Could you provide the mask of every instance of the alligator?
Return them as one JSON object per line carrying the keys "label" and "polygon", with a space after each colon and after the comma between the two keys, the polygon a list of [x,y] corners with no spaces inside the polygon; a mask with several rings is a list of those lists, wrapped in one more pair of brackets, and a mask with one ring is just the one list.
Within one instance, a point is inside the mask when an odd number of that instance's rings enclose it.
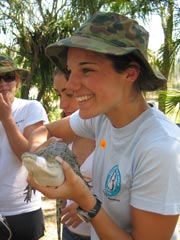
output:
{"label": "alligator", "polygon": [[[41,149],[34,153],[30,152],[26,152],[22,154],[21,158],[23,164],[36,182],[42,186],[57,186],[61,185],[64,181],[64,175],[61,163],[56,160],[56,156],[60,156],[64,161],[68,162],[74,171],[82,178],[83,178],[80,172],[80,168],[78,164],[76,155],[71,151],[66,143],[62,142],[52,142],[46,147],[41,148]],[[62,199],[56,199],[56,210],[57,226],[57,230],[58,240],[61,240],[61,225],[60,218],[61,220]],[[35,190],[28,185],[25,190],[25,200],[27,203],[31,200],[32,190],[35,192]]]}

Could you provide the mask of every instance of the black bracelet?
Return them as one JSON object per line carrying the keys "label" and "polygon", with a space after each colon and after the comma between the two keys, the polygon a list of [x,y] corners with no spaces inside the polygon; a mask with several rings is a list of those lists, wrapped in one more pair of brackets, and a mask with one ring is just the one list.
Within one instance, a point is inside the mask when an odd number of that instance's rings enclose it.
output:
{"label": "black bracelet", "polygon": [[96,203],[93,208],[88,211],[88,214],[90,218],[94,218],[97,214],[99,211],[101,207],[101,202],[97,197],[95,194],[94,196],[96,199]]}
{"label": "black bracelet", "polygon": [[98,196],[94,195],[96,199],[96,203],[92,209],[91,209],[87,212],[85,211],[80,207],[77,208],[77,213],[78,215],[81,219],[82,220],[85,222],[90,222],[92,218],[94,218],[97,214],[99,211],[101,207],[101,201],[96,197]]}

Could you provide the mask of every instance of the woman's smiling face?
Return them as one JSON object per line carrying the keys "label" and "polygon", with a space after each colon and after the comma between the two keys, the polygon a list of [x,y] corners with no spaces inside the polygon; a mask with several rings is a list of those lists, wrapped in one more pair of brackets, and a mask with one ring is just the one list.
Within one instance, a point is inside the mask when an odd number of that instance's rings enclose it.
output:
{"label": "woman's smiling face", "polygon": [[69,80],[66,88],[72,89],[74,93],[79,105],[80,111],[80,116],[85,119],[90,118],[102,113],[106,114],[110,118],[114,111],[116,111],[122,104],[122,100],[126,91],[126,72],[122,73],[119,73],[114,70],[112,63],[105,55],[86,50],[75,48],[68,48],[67,67],[70,72]]}
{"label": "woman's smiling face", "polygon": [[54,87],[57,94],[60,98],[60,104],[59,102],[60,107],[64,112],[66,116],[68,116],[75,112],[78,108],[78,104],[74,95],[72,91],[67,90],[66,86],[67,84],[67,79],[66,79],[64,74],[62,73],[57,73],[53,78]]}

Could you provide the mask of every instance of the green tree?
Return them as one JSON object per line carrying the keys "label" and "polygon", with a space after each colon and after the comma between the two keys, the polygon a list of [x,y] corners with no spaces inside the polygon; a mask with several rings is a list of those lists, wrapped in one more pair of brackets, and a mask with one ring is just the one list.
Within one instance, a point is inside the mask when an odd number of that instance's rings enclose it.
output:
{"label": "green tree", "polygon": [[164,43],[155,64],[159,66],[164,75],[168,78],[173,61],[179,50],[180,43],[178,34],[180,9],[176,0],[166,0],[162,1],[156,0],[152,1],[146,0],[93,0],[55,0],[51,1],[41,0],[9,0],[5,1],[0,1],[0,31],[10,36],[7,42],[1,45],[1,51],[15,58],[18,63],[22,64],[22,67],[28,67],[30,71],[28,76],[24,79],[21,91],[21,96],[28,99],[30,90],[35,86],[38,90],[37,99],[42,101],[48,113],[53,108],[51,103],[48,99],[55,98],[52,88],[52,83],[51,79],[53,66],[45,55],[44,50],[46,46],[63,38],[70,36],[73,31],[90,15],[99,10],[108,11],[116,11],[130,16],[135,19],[141,18],[145,21],[149,21],[152,14],[157,14],[161,16],[162,24],[164,31]]}
{"label": "green tree", "polygon": [[5,48],[4,52],[16,59],[17,63],[21,64],[22,67],[29,68],[29,74],[23,80],[20,97],[29,98],[30,90],[34,87],[38,88],[37,100],[41,100],[48,113],[53,108],[51,99],[56,98],[52,90],[52,73],[53,67],[49,60],[45,55],[44,51],[46,46],[63,38],[69,37],[74,30],[91,14],[98,10],[101,6],[101,4],[95,1],[67,1],[69,0],[61,1],[55,0],[51,1],[33,0],[25,0],[24,1],[14,0],[0,2],[0,28],[3,33],[12,37],[5,45],[1,44],[1,49]]}
{"label": "green tree", "polygon": [[[122,13],[122,9],[133,18],[140,18],[148,22],[152,14],[156,14],[160,16],[162,28],[164,33],[164,42],[159,51],[156,57],[158,57],[154,61],[154,65],[157,66],[167,79],[171,78],[171,73],[174,69],[174,63],[177,62],[177,57],[179,56],[180,46],[180,5],[177,0],[162,0],[164,1],[157,0],[151,1],[147,0],[135,1],[128,0],[126,1],[117,1],[112,3],[111,6],[112,9],[119,9]],[[167,83],[162,90],[158,92],[159,94],[159,107],[164,113],[167,106],[165,103],[166,95],[167,85]]]}
{"label": "green tree", "polygon": [[[180,26],[180,22],[179,17],[180,9],[178,5],[177,1],[169,0],[168,1],[164,1],[160,2],[160,6],[158,12],[161,18],[162,27],[164,32],[164,43],[160,49],[159,52],[157,64],[159,67],[161,71],[167,79],[169,79],[171,75],[171,73],[174,68],[174,64],[178,55],[180,48],[179,35],[178,37],[179,31],[176,30],[178,30]],[[166,106],[167,84],[159,93],[159,107],[162,111],[166,112],[167,104]]]}

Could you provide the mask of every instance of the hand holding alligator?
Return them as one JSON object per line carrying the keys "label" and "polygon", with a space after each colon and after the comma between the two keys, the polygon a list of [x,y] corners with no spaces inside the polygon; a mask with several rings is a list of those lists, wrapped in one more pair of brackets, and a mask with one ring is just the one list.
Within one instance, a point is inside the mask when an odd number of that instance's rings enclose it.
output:
{"label": "hand holding alligator", "polygon": [[50,186],[43,187],[36,183],[32,177],[31,174],[29,174],[28,179],[28,183],[35,189],[36,189],[44,194],[46,197],[54,199],[59,198],[64,200],[69,199],[71,199],[75,201],[75,202],[79,202],[79,199],[83,199],[83,198],[89,191],[88,187],[82,179],[82,178],[77,175],[73,170],[68,163],[62,160],[62,158],[58,157],[55,158],[61,163],[64,172],[65,178],[65,180],[63,184],[59,186],[55,187],[48,187]]}

